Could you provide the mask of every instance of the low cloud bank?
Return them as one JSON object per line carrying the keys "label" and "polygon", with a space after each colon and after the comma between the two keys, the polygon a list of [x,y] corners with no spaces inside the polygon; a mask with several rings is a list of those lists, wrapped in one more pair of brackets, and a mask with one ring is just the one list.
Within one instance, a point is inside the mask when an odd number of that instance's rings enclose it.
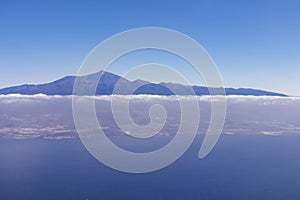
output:
{"label": "low cloud bank", "polygon": [[[30,138],[59,139],[68,139],[77,137],[76,131],[73,120],[72,109],[72,100],[73,96],[50,96],[42,94],[32,95],[8,94],[10,95],[0,95],[0,136],[19,139]],[[277,135],[300,135],[300,97],[294,97],[256,96],[245,96],[234,95],[230,96],[226,96],[227,108],[227,115],[225,125],[223,130],[223,134],[254,134]],[[171,108],[178,106],[176,100],[199,100],[200,111],[201,120],[199,124],[199,134],[204,134],[210,122],[210,101],[221,101],[225,96],[170,96],[148,95],[110,95],[108,96],[87,96],[75,97],[84,100],[95,100],[100,121],[108,134],[122,134],[111,117],[111,113],[109,108],[111,100],[119,101],[126,100],[130,100],[132,112],[136,122],[143,123],[148,120],[149,114],[146,109],[140,109],[149,105],[162,102]],[[171,118],[169,122],[172,126],[165,129],[161,135],[171,135],[175,133],[175,129],[179,120],[174,118],[178,115],[178,109],[171,109],[170,114]]]}

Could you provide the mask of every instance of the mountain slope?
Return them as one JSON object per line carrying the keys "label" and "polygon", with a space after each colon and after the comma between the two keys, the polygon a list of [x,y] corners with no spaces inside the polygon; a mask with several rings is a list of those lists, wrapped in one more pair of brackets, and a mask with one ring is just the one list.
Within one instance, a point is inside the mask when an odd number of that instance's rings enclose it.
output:
{"label": "mountain slope", "polygon": [[[93,85],[96,86],[96,95],[104,95],[119,94],[123,95],[132,94],[166,95],[171,95],[175,94],[180,95],[189,95],[193,94],[200,95],[209,95],[209,88],[201,86],[193,86],[191,87],[175,83],[163,83],[157,84],[148,82],[141,80],[137,80],[132,82],[126,79],[112,73],[102,71],[100,72],[80,77],[72,76],[68,76],[50,83],[31,85],[27,84],[23,85],[0,89],[0,94],[14,94],[14,93],[30,95],[36,94],[57,95],[73,95],[73,86],[76,79],[81,85],[80,92],[76,95],[87,95],[94,94],[94,91],[90,91]],[[287,96],[287,95],[278,93],[248,88],[240,88],[236,89],[232,88],[225,88],[226,94],[229,95],[243,95],[266,96]],[[114,90],[117,83],[118,88]],[[216,90],[219,88],[210,88]]]}

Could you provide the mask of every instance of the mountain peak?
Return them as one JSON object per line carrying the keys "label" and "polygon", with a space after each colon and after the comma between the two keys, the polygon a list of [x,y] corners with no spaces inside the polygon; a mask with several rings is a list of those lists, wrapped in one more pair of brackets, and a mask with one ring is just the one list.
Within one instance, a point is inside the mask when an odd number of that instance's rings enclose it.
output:
{"label": "mountain peak", "polygon": [[[187,86],[176,83],[165,83],[157,84],[138,79],[132,82],[120,76],[106,71],[102,70],[95,73],[82,76],[67,76],[61,79],[46,84],[26,85],[28,84],[8,88],[0,89],[0,94],[12,94],[14,93],[31,95],[40,93],[48,95],[72,95],[74,83],[76,79],[80,82],[82,91],[79,95],[87,95],[92,94],[87,91],[96,86],[96,95],[104,95],[119,94],[123,95],[136,94],[163,95],[171,95],[175,94],[180,95],[189,95],[193,94],[198,95],[209,95],[209,90],[215,88],[209,88],[201,86]],[[232,88],[225,88],[226,94],[229,95],[243,95],[266,96],[287,96],[287,95],[278,93],[248,88],[240,88],[236,89]],[[191,94],[191,87],[195,91]],[[116,84],[119,86],[115,89]]]}

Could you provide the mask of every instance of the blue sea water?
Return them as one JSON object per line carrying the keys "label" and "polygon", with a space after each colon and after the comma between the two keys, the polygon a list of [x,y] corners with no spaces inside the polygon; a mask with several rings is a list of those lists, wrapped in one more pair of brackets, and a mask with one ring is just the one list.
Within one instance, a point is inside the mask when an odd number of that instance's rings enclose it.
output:
{"label": "blue sea water", "polygon": [[[166,168],[155,172],[144,174],[128,174],[111,169],[102,164],[89,154],[78,138],[76,131],[72,113],[72,97],[36,95],[31,96],[17,95],[5,95],[0,97],[0,200],[134,200],[205,200],[255,200],[300,200],[300,194],[300,99],[296,98],[232,96],[227,98],[227,113],[222,135],[211,153],[203,160],[198,159],[198,153],[205,133],[210,122],[210,97],[182,97],[187,101],[195,99],[199,102],[200,109],[199,134],[192,145],[181,158]],[[181,116],[177,101],[169,97],[131,96],[104,96],[95,98],[95,104],[98,120],[106,134],[112,142],[124,149],[135,152],[149,152],[160,148],[169,143],[177,132]],[[141,126],[146,125],[150,122],[149,111],[150,106],[156,104],[163,105],[167,112],[168,119],[160,133],[153,137],[145,140],[134,138],[125,134],[116,124],[110,108],[111,100],[123,102],[124,98],[130,99],[131,116],[134,121]],[[211,100],[218,101],[218,96]]]}
{"label": "blue sea water", "polygon": [[[216,146],[209,156],[202,160],[197,157],[200,145],[203,137],[199,135],[187,152],[178,161],[163,169],[155,172],[144,174],[129,174],[113,170],[103,165],[92,157],[78,139],[59,140],[27,139],[23,140],[0,138],[0,199],[7,200],[63,200],[70,199],[74,200],[115,199],[134,199],[153,200],[168,199],[173,200],[220,199],[224,200],[241,199],[247,200],[260,199],[300,199],[300,136],[237,135],[222,135]],[[125,139],[119,136],[119,140]]]}

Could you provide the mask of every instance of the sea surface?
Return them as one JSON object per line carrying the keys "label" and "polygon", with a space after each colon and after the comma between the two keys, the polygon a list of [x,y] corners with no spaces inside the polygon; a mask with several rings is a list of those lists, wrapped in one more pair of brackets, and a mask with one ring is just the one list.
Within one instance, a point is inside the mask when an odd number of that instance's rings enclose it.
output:
{"label": "sea surface", "polygon": [[163,169],[155,172],[144,174],[130,174],[116,171],[105,166],[91,156],[78,139],[57,140],[31,139],[20,140],[16,139],[0,139],[0,199],[15,200],[19,199],[26,200],[47,200],[70,199],[76,200],[111,199],[143,199],[147,200],[160,199],[241,199],[249,200],[256,199],[299,199],[300,195],[300,136],[235,135],[222,135],[216,146],[209,156],[201,160],[197,156],[202,138],[199,135],[189,150],[178,161]]}
{"label": "sea surface", "polygon": [[[269,200],[300,200],[300,98],[233,96],[227,98],[227,110],[225,122],[222,133],[217,143],[209,155],[202,160],[197,157],[210,120],[210,101],[218,101],[218,97],[182,97],[186,101],[197,99],[201,110],[198,133],[192,144],[180,158],[170,165],[158,171],[142,174],[130,174],[114,170],[102,164],[91,155],[79,139],[73,119],[72,110],[72,97],[36,95],[31,96],[21,95],[0,95],[0,200],[117,200],[121,199],[128,200],[198,200],[202,199],[213,200],[251,200],[256,199]],[[172,97],[148,96],[103,96],[95,98],[95,108],[99,123],[110,140],[121,148],[134,152],[149,152],[162,148],[172,140],[176,134],[189,134],[177,132],[180,122],[181,113],[176,100]],[[162,130],[156,135],[147,139],[132,138],[130,131],[126,133],[115,123],[113,114],[110,107],[112,98],[119,102],[130,99],[131,118],[137,125],[144,126],[150,123],[149,109],[152,105],[161,104],[165,109],[168,117]],[[86,97],[89,102],[91,97]]]}

